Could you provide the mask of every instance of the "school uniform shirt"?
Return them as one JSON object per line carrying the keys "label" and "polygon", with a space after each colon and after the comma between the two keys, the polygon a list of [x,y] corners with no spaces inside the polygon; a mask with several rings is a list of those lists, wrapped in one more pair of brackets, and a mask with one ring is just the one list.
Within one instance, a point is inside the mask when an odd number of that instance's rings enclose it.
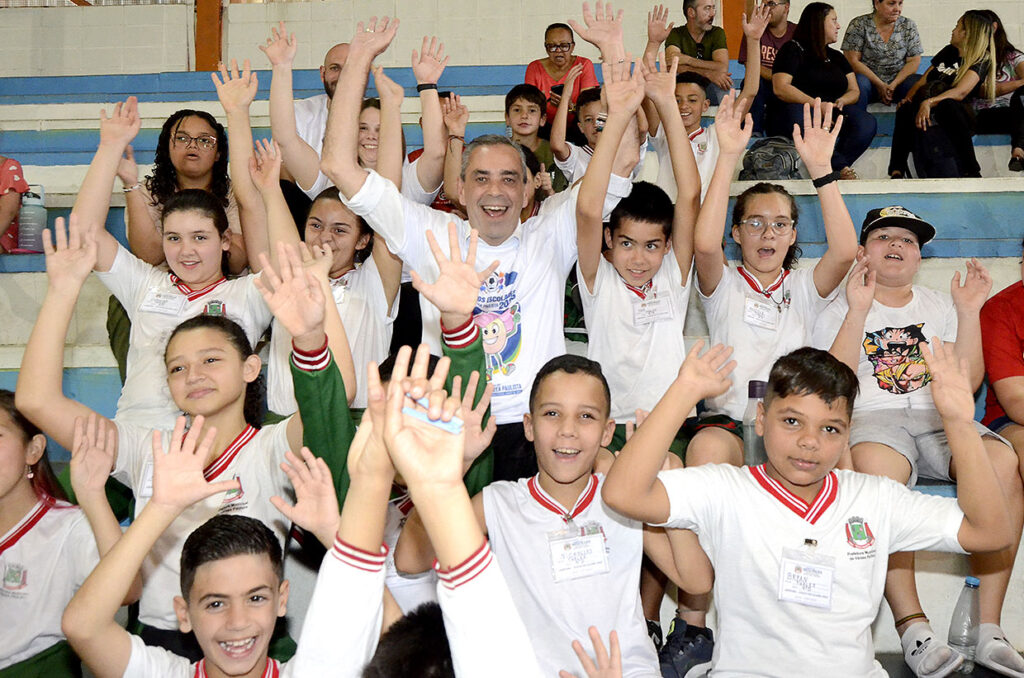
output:
{"label": "school uniform shirt", "polygon": [[48,498],[37,502],[29,512],[0,539],[0,619],[4,620],[0,641],[0,670],[30,658],[65,639],[60,624],[65,607],[99,560],[95,539],[83,512],[77,507],[59,500]]}
{"label": "school uniform shirt", "polygon": [[[932,378],[921,352],[921,345],[936,336],[947,342],[955,342],[957,333],[957,319],[955,307],[949,294],[914,285],[912,301],[901,307],[888,307],[875,300],[866,316],[857,369],[860,390],[854,404],[855,412],[896,408],[935,409],[930,386]],[[843,294],[821,314],[815,326],[814,345],[827,350],[834,340],[849,308]]]}
{"label": "school uniform shirt", "polygon": [[[498,259],[499,267],[482,283],[473,320],[483,331],[488,380],[494,383],[492,410],[498,424],[520,422],[528,407],[529,391],[536,373],[549,359],[565,352],[562,302],[566,278],[577,255],[575,211],[578,188],[545,199],[538,215],[519,225],[508,239],[495,247],[479,240],[476,265],[481,268]],[[359,192],[346,201],[347,206],[362,217],[386,240],[387,247],[428,282],[434,282],[440,273],[424,233],[432,230],[442,251],[449,256],[448,222],[456,224],[462,257],[467,253],[471,228],[469,222],[403,198],[393,184],[371,171]],[[440,353],[439,311],[422,296],[423,339],[435,353]],[[632,188],[627,179],[612,177],[605,206],[609,210]]]}
{"label": "school uniform shirt", "polygon": [[826,298],[820,297],[814,283],[812,268],[783,271],[777,280],[763,289],[754,276],[739,266],[725,265],[720,283],[709,297],[697,290],[707,318],[711,345],[720,343],[734,347],[733,359],[738,363],[731,376],[732,384],[726,393],[706,400],[707,409],[716,414],[722,413],[741,421],[748,402],[748,380],[767,381],[771,367],[777,358],[810,343],[814,321],[837,294],[836,289]]}
{"label": "school uniform shirt", "polygon": [[[569,185],[583,177],[593,156],[594,149],[588,144],[581,147],[566,140],[569,151],[569,155],[566,160],[561,161],[554,155],[551,155],[555,165],[562,174]],[[640,144],[639,160],[630,177],[630,181],[636,181],[642,170],[647,151],[647,147],[650,136],[643,138]]]}
{"label": "school uniform shirt", "polygon": [[[142,623],[161,629],[178,629],[178,624],[172,605],[173,596],[180,595],[180,556],[185,540],[193,530],[218,514],[240,514],[260,520],[275,533],[283,547],[289,524],[269,501],[271,496],[289,496],[291,485],[280,466],[289,448],[286,421],[258,429],[247,426],[221,454],[203,470],[207,481],[238,479],[241,489],[216,494],[187,508],[160,537],[144,562],[142,569],[143,583],[139,619]],[[136,498],[135,517],[139,515],[152,496],[153,469],[152,460],[152,427],[133,426],[118,422],[118,455],[112,475],[132,489]],[[169,443],[172,431],[166,430],[161,433],[165,448]]]}
{"label": "school uniform shirt", "polygon": [[982,423],[988,426],[994,421],[1007,415],[997,398],[993,384],[1005,378],[1024,376],[1024,285],[1018,280],[988,300],[983,307],[980,314],[984,357],[989,384],[987,391],[985,416]]}
{"label": "school uniform shirt", "polygon": [[719,622],[711,675],[718,677],[760,675],[818,678],[822,676],[887,676],[874,657],[871,626],[882,600],[889,554],[901,551],[934,550],[964,553],[956,537],[964,516],[955,499],[916,493],[888,478],[837,470],[828,473],[815,500],[808,504],[771,479],[761,466],[709,465],[658,473],[670,500],[670,516],[664,526],[694,530],[715,569],[714,595]]}
{"label": "school uniform shirt", "polygon": [[171,429],[180,410],[173,402],[168,388],[164,354],[171,332],[183,321],[202,314],[223,315],[239,324],[254,347],[273,317],[254,285],[252,275],[229,280],[224,278],[201,290],[193,290],[171,273],[158,269],[137,258],[120,245],[109,272],[96,272],[100,279],[123,305],[131,321],[130,341],[127,356],[126,377],[117,406],[116,421],[152,429]]}
{"label": "school uniform shirt", "polygon": [[[356,374],[356,395],[351,407],[366,408],[367,388],[365,374],[366,365],[371,361],[379,363],[387,358],[392,335],[393,324],[398,308],[398,294],[390,308],[376,264],[371,255],[366,261],[339,277],[330,281],[335,303],[342,321],[351,352]],[[268,405],[270,410],[280,415],[290,415],[298,409],[293,390],[289,358],[292,348],[292,337],[275,318],[273,325],[268,372]]]}
{"label": "school uniform shirt", "polygon": [[684,288],[681,272],[674,251],[670,249],[648,286],[644,290],[628,285],[604,256],[600,256],[593,292],[589,292],[577,265],[580,293],[588,328],[588,358],[600,363],[611,392],[610,416],[620,423],[634,420],[636,409],[652,410],[674,379],[686,355],[683,330],[689,298],[689,274]]}
{"label": "school uniform shirt", "polygon": [[[720,151],[714,124],[707,127],[702,127],[689,135],[689,139],[696,163],[701,182],[700,201],[704,200]],[[678,196],[678,191],[670,156],[667,136],[662,125],[651,139],[651,143],[658,158],[658,172],[655,182],[671,199],[674,204]]]}
{"label": "school uniform shirt", "polygon": [[[483,490],[484,511],[490,543],[530,637],[544,676],[554,676],[561,670],[577,671],[579,664],[570,644],[575,638],[585,644],[589,627],[595,625],[604,639],[613,628],[619,635],[624,677],[660,677],[657,657],[647,633],[639,596],[639,575],[643,552],[642,524],[613,512],[599,497],[604,475],[594,474],[574,507],[562,507],[541,488],[537,478],[494,482]],[[571,514],[571,524],[562,518]]]}
{"label": "school uniform shirt", "polygon": [[410,574],[399,572],[394,561],[394,552],[397,542],[413,504],[407,493],[402,493],[388,503],[384,536],[384,541],[389,550],[385,563],[386,575],[385,584],[405,615],[424,603],[437,601],[437,576],[434,570]]}

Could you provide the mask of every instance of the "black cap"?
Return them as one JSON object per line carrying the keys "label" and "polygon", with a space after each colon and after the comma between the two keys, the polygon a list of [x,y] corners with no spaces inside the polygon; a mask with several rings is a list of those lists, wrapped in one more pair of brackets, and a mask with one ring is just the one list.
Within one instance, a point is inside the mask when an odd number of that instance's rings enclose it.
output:
{"label": "black cap", "polygon": [[863,223],[860,235],[860,245],[865,244],[867,236],[871,231],[885,227],[898,227],[906,229],[914,233],[918,239],[918,245],[922,246],[933,238],[936,232],[935,228],[915,214],[901,206],[895,205],[870,210],[867,214]]}

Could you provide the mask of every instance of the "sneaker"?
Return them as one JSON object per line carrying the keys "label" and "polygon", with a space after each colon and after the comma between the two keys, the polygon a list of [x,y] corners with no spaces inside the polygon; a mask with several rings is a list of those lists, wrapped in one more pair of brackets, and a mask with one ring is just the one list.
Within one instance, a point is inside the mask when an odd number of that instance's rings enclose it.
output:
{"label": "sneaker", "polygon": [[1024,171],[1024,158],[1017,156],[1012,156],[1008,164],[1008,169],[1013,172],[1020,172]]}
{"label": "sneaker", "polygon": [[646,620],[648,633],[654,645],[656,652],[660,652],[663,645],[663,632],[658,621],[648,619]]}
{"label": "sneaker", "polygon": [[710,669],[714,643],[712,630],[703,627],[691,626],[681,619],[674,619],[664,646],[659,653],[660,668],[663,678],[697,678],[705,675]]}

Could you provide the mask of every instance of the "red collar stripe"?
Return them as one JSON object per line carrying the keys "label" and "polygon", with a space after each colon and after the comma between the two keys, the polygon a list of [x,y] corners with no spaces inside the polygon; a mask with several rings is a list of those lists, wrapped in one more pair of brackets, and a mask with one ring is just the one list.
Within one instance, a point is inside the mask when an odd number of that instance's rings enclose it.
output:
{"label": "red collar stripe", "polygon": [[[280,674],[280,666],[278,661],[268,657],[267,663],[261,678],[279,678]],[[196,664],[194,674],[194,678],[207,678],[207,674],[205,670],[205,658]]]}
{"label": "red collar stripe", "polygon": [[2,554],[16,543],[35,526],[52,507],[52,503],[43,501],[39,501],[32,510],[12,531],[7,538],[0,542],[0,554]]}
{"label": "red collar stripe", "polygon": [[204,469],[204,476],[208,481],[212,481],[216,478],[229,466],[240,451],[259,431],[250,425],[247,426],[212,463]]}
{"label": "red collar stripe", "polygon": [[748,467],[750,472],[761,486],[784,505],[809,523],[814,524],[827,509],[835,502],[838,491],[838,485],[835,473],[831,471],[826,475],[820,488],[813,502],[809,505],[802,499],[795,495],[766,473],[764,464],[753,467]]}
{"label": "red collar stripe", "polygon": [[653,286],[653,280],[650,280],[641,287],[636,287],[624,282],[627,289],[641,299],[646,299],[646,295],[650,292]]}
{"label": "red collar stripe", "polygon": [[755,292],[768,298],[781,286],[790,273],[790,270],[783,270],[775,281],[770,286],[763,288],[757,279],[749,274],[742,266],[738,266],[737,270],[741,276]]}
{"label": "red collar stripe", "polygon": [[191,302],[196,300],[207,294],[227,280],[223,277],[210,285],[200,290],[193,290],[186,284],[179,279],[173,272],[170,276],[171,281],[184,296]]}
{"label": "red collar stripe", "polygon": [[562,518],[564,522],[568,523],[584,511],[592,502],[597,492],[598,481],[596,475],[591,474],[586,487],[577,500],[571,511],[567,511],[545,492],[538,482],[539,473],[528,481],[528,488],[531,495],[541,506]]}
{"label": "red collar stripe", "polygon": [[380,572],[384,567],[388,551],[387,545],[383,543],[378,553],[371,553],[347,543],[336,537],[331,553],[339,561],[351,567],[367,572]]}
{"label": "red collar stripe", "polygon": [[414,506],[413,502],[409,496],[405,495],[397,500],[396,508],[398,509],[403,516],[407,516]]}
{"label": "red collar stripe", "polygon": [[701,127],[688,136],[689,141],[693,141],[699,136],[705,132],[705,128]]}
{"label": "red collar stripe", "polygon": [[494,559],[488,541],[485,539],[481,547],[462,563],[446,571],[442,570],[438,562],[434,560],[434,568],[438,575],[439,580],[447,589],[452,590],[468,583],[484,572]]}

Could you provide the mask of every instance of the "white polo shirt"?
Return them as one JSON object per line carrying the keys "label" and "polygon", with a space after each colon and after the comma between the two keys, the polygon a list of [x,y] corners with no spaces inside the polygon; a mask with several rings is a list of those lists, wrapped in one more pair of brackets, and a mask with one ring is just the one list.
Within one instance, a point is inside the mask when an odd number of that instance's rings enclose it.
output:
{"label": "white polo shirt", "polygon": [[[689,141],[693,152],[701,182],[700,200],[703,203],[720,151],[714,124],[707,127],[702,127],[689,135]],[[658,172],[655,184],[663,189],[673,202],[677,201],[678,191],[670,156],[667,136],[662,124],[655,135],[651,137],[651,143],[658,158]]]}

